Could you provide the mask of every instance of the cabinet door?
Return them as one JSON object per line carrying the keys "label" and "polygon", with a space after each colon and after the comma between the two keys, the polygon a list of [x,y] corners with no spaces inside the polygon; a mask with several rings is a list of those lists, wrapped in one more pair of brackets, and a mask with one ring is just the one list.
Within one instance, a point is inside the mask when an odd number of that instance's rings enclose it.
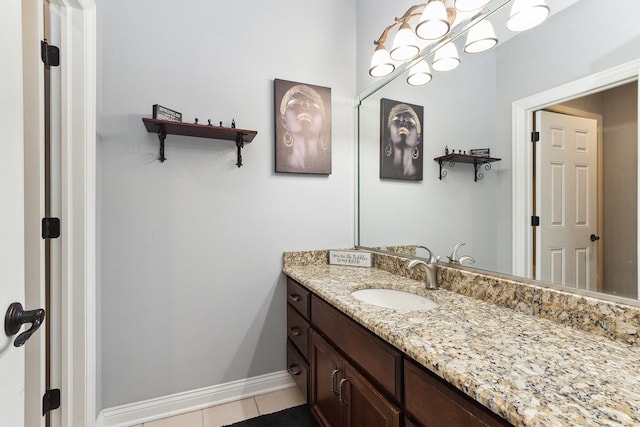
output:
{"label": "cabinet door", "polygon": [[345,413],[347,426],[388,427],[399,427],[400,423],[400,410],[387,399],[379,392],[354,368],[345,361],[344,364],[344,375],[338,386],[339,390],[339,399]]}
{"label": "cabinet door", "polygon": [[412,417],[426,427],[446,426],[451,427],[481,427],[512,426],[506,420],[495,414],[438,377],[416,364],[405,359],[404,370],[405,400],[405,407]]}
{"label": "cabinet door", "polygon": [[311,358],[310,362],[311,366],[311,401],[313,410],[320,420],[326,426],[337,427],[341,425],[341,414],[342,408],[338,399],[338,393],[337,388],[342,376],[342,359],[333,347],[332,347],[314,331],[312,331],[311,340]]}
{"label": "cabinet door", "polygon": [[355,364],[359,366],[362,371],[366,375],[383,390],[395,397],[397,401],[401,401],[402,393],[401,383],[402,361],[401,353],[378,337],[340,312],[324,301],[313,296],[311,300],[312,323],[314,327],[331,340],[333,344]]}

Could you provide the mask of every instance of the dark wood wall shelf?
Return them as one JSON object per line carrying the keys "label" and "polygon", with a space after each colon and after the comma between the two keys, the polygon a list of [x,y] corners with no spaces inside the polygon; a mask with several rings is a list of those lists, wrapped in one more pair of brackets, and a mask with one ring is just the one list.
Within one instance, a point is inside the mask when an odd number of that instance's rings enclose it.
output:
{"label": "dark wood wall shelf", "polygon": [[157,134],[160,142],[160,155],[159,160],[163,163],[166,159],[164,152],[164,142],[168,134],[233,141],[236,143],[237,151],[237,167],[242,166],[242,158],[241,151],[245,144],[252,142],[258,131],[209,125],[192,124],[180,122],[142,118],[145,126],[148,132]]}
{"label": "dark wood wall shelf", "polygon": [[477,156],[465,154],[449,154],[435,158],[433,159],[439,163],[440,173],[439,178],[440,180],[447,175],[447,171],[443,170],[443,166],[446,162],[451,167],[455,166],[456,163],[466,163],[474,165],[474,183],[484,178],[483,172],[479,172],[479,168],[484,165],[485,170],[490,170],[492,162],[500,161],[500,158]]}

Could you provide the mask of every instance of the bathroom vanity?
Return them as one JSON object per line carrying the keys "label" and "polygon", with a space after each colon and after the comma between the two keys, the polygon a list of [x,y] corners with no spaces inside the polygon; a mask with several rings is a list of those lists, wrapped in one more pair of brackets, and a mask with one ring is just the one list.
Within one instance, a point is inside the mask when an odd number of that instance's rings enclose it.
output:
{"label": "bathroom vanity", "polygon": [[[638,318],[637,309],[581,297],[582,304],[593,307],[593,312],[585,315],[585,319],[598,318],[601,324],[608,324],[602,332],[561,323],[568,317],[581,324],[571,307],[584,310],[559,293],[530,285],[498,280],[443,266],[438,267],[442,287],[434,291],[425,290],[421,269],[406,269],[407,258],[376,252],[374,269],[328,265],[326,251],[285,253],[284,272],[287,276],[287,367],[320,421],[329,426],[369,425],[392,426],[461,426],[636,425],[640,423],[640,352],[636,342]],[[425,296],[437,303],[437,307],[424,311],[405,311],[385,308],[359,301],[350,294],[355,291],[369,288],[397,289]],[[554,311],[558,320],[546,319]]]}

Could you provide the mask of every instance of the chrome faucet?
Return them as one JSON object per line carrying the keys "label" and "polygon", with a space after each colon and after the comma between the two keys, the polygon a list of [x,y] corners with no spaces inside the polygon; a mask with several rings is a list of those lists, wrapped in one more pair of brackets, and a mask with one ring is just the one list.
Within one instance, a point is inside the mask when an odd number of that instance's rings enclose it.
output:
{"label": "chrome faucet", "polygon": [[458,257],[457,252],[460,247],[466,244],[462,242],[456,244],[452,252],[447,258],[448,258],[450,263],[453,264],[461,264],[467,261],[470,265],[475,263],[475,259],[472,257],[468,255],[463,255],[465,256]]}
{"label": "chrome faucet", "polygon": [[415,259],[410,261],[407,265],[408,268],[411,269],[418,265],[424,265],[427,275],[426,279],[425,284],[426,289],[437,289],[437,265],[439,258],[435,258],[432,253],[431,250],[423,246],[418,246],[415,248],[421,248],[425,249],[428,253],[428,263],[421,259]]}

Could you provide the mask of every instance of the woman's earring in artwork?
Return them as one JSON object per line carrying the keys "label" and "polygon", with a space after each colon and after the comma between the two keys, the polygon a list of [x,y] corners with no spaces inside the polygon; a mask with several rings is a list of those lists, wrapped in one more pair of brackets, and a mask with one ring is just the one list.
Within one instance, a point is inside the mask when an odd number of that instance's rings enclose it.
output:
{"label": "woman's earring in artwork", "polygon": [[285,132],[282,139],[283,143],[287,148],[291,148],[293,145],[293,138],[291,134],[287,131],[288,132]]}

